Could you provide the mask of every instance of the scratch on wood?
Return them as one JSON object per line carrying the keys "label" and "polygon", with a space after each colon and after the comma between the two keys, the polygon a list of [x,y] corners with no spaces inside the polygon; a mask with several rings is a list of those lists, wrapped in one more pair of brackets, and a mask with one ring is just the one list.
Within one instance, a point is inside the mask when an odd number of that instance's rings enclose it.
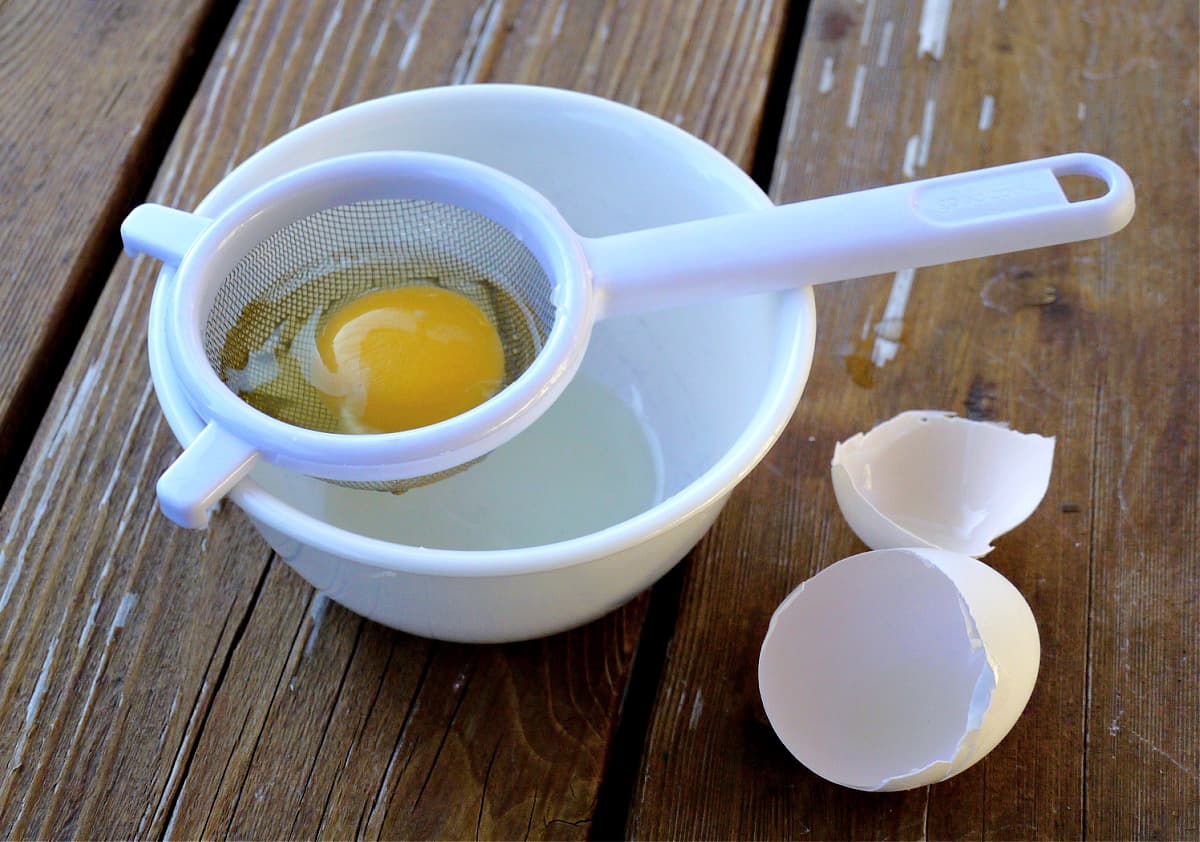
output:
{"label": "scratch on wood", "polygon": [[924,0],[918,28],[918,58],[928,55],[939,61],[943,58],[947,34],[948,21],[953,0]]}
{"label": "scratch on wood", "polygon": [[1129,734],[1142,743],[1149,747],[1150,750],[1164,758],[1182,772],[1194,780],[1200,780],[1200,775],[1194,770],[1188,767],[1171,754],[1157,746],[1154,742],[1135,731],[1126,727],[1125,732]]}
{"label": "scratch on wood", "polygon": [[416,52],[425,23],[432,5],[433,0],[427,0],[422,5],[410,30],[398,61],[398,70],[405,71]]}
{"label": "scratch on wood", "polygon": [[369,58],[373,61],[377,58],[385,42],[390,31],[390,20],[385,20],[384,24],[378,27],[375,37],[368,51]]}
{"label": "scratch on wood", "polygon": [[1120,468],[1117,474],[1116,490],[1119,507],[1123,514],[1128,513],[1130,506],[1125,490],[1125,482],[1138,447],[1140,427],[1132,421],[1131,411],[1127,405],[1122,405],[1121,413],[1123,426],[1126,431],[1123,437],[1123,450]]}
{"label": "scratch on wood", "polygon": [[1084,121],[1086,117],[1087,111],[1087,104],[1082,101],[1078,103],[1077,110],[1077,117],[1080,122]]}
{"label": "scratch on wood", "polygon": [[[110,501],[112,492],[119,478],[127,473],[126,461],[142,417],[149,403],[152,390],[152,383],[148,380],[144,387],[132,418],[125,428],[125,432],[111,471],[108,482],[99,500],[98,508],[105,508]],[[146,447],[143,451],[143,464],[152,449]],[[134,475],[140,477],[141,473]]]}
{"label": "scratch on wood", "polygon": [[13,754],[9,769],[10,773],[20,768],[23,763],[23,755],[30,735],[36,722],[47,688],[49,677],[52,670],[59,638],[55,636],[50,643],[41,669],[27,706],[23,729],[13,750]]}
{"label": "scratch on wood", "polygon": [[818,92],[822,94],[828,93],[833,88],[834,82],[834,60],[832,56],[828,56],[823,59],[822,70],[819,79],[818,88]]}
{"label": "scratch on wood", "polygon": [[479,795],[479,805],[476,818],[475,839],[483,839],[482,828],[487,798],[487,792],[496,757],[500,748],[501,740],[497,739],[494,745],[484,773]]}
{"label": "scratch on wood", "polygon": [[158,743],[158,748],[160,751],[164,744],[167,732],[171,722],[174,718],[181,695],[181,689],[177,687],[176,691],[173,695],[172,701],[165,719]]}
{"label": "scratch on wood", "polygon": [[310,655],[318,635],[329,604],[329,598],[324,592],[316,591],[310,603],[308,613],[311,624],[303,652],[304,658]]}
{"label": "scratch on wood", "polygon": [[135,292],[140,296],[143,291],[137,283],[124,284],[119,297],[109,320],[109,325],[105,337],[105,341],[101,347],[108,349],[118,347],[119,333],[124,335],[128,330],[129,321],[126,313],[130,306]]}
{"label": "scratch on wood", "polygon": [[216,112],[221,93],[225,88],[225,79],[228,74],[229,62],[225,61],[219,65],[210,90],[213,92],[207,98],[195,135],[198,140],[192,144],[181,172],[178,168],[175,156],[171,156],[172,162],[163,177],[163,194],[169,194],[178,189],[180,185],[190,184],[192,171],[202,152],[207,153],[209,149],[209,144],[201,141],[208,136],[209,127]]}
{"label": "scratch on wood", "polygon": [[65,413],[60,413],[53,427],[53,431],[43,459],[53,459],[66,435],[75,431],[80,417],[85,407],[90,408],[96,404],[92,399],[92,393],[99,379],[101,364],[94,361],[88,368],[81,379],[78,389],[67,406]]}
{"label": "scratch on wood", "polygon": [[[24,510],[27,502],[33,495],[19,495],[19,502],[3,544],[0,548],[0,567],[6,562],[8,549],[20,528],[27,528],[30,523],[41,525],[51,498],[61,493],[59,478],[69,460],[54,458],[63,437],[77,426],[78,419],[84,408],[93,406],[92,394],[98,379],[100,364],[96,362],[90,365],[81,379],[78,389],[70,402],[61,404],[57,415],[51,425],[52,432],[49,444],[36,462],[28,483],[31,488],[36,486],[46,465],[51,465],[50,476],[42,486],[42,490],[31,518],[24,518]],[[4,588],[0,593],[0,612],[4,611],[19,579],[25,562],[28,542],[24,542],[14,560]]]}
{"label": "scratch on wood", "polygon": [[331,13],[316,50],[313,54],[310,67],[319,70],[333,35],[341,21],[342,15],[342,3],[336,3]]}
{"label": "scratch on wood", "polygon": [[694,731],[698,724],[703,708],[703,699],[701,690],[697,689],[694,698],[689,718],[688,729]]}
{"label": "scratch on wood", "polygon": [[1083,78],[1090,81],[1109,80],[1125,76],[1140,69],[1155,70],[1159,67],[1159,60],[1151,56],[1136,56],[1126,60],[1117,71],[1093,71],[1086,66],[1081,72]]}
{"label": "scratch on wood", "polygon": [[[163,815],[172,797],[181,772],[186,765],[191,742],[199,738],[195,732],[198,719],[206,708],[206,702],[210,686],[206,679],[202,684],[183,734],[171,769],[154,814],[154,821],[158,821]],[[178,802],[175,802],[175,809],[169,819],[168,825],[163,838],[170,839],[173,835],[172,831],[178,816]]]}
{"label": "scratch on wood", "polygon": [[[69,751],[66,763],[70,765],[74,760],[77,752],[83,744],[82,735],[91,722],[92,710],[108,665],[116,628],[123,627],[133,604],[125,605],[130,594],[127,592],[116,612],[94,673],[88,688],[72,737],[68,743]],[[108,578],[111,566],[106,564],[97,586]],[[85,630],[86,636],[90,635],[95,623],[90,623]],[[132,601],[136,601],[135,594]]]}
{"label": "scratch on wood", "polygon": [[48,647],[43,664],[27,707],[25,722],[26,729],[30,728],[35,721],[45,695],[49,677],[54,661],[59,639],[57,635],[53,639]]}
{"label": "scratch on wood", "polygon": [[923,809],[922,820],[921,839],[926,840],[929,838],[928,833],[928,820],[932,786],[925,786],[925,800]]}
{"label": "scratch on wood", "polygon": [[109,631],[106,643],[110,644],[113,640],[116,632],[124,628],[128,619],[129,614],[137,603],[138,594],[134,592],[126,592],[123,596],[114,615]]}
{"label": "scratch on wood", "polygon": [[[110,537],[110,546],[116,546],[124,536],[131,522],[131,515],[143,489],[148,485],[144,483],[135,481],[131,483],[127,497],[118,518],[117,524]],[[135,478],[147,476],[147,467],[154,452],[153,448],[144,448],[141,459],[134,470],[126,469]],[[144,522],[137,550],[140,551],[146,539],[150,525],[154,522],[154,518],[147,518]],[[155,419],[151,432],[151,438],[156,438],[163,423],[163,417],[159,414]],[[207,535],[201,538],[202,548],[206,545]],[[108,567],[106,563],[105,572],[107,573]]]}
{"label": "scratch on wood", "polygon": [[[259,36],[265,24],[268,4],[264,3],[258,5],[255,16],[250,25],[247,42],[251,44],[262,43],[262,39],[269,40],[269,36]],[[249,120],[239,120],[236,138],[228,146],[230,151],[225,166],[231,168],[240,150],[244,150],[244,138],[253,121]],[[255,71],[252,75],[252,85],[245,94],[247,102],[257,102],[264,99],[270,102],[270,98],[260,97],[259,93],[265,80],[271,75]],[[230,49],[221,65],[222,70],[229,63],[236,52]],[[198,129],[196,145],[203,146],[204,134]],[[301,39],[295,39],[294,45],[298,45]],[[181,185],[179,192],[183,189]]]}
{"label": "scratch on wood", "polygon": [[894,28],[894,22],[889,18],[884,24],[881,35],[879,47],[877,55],[876,65],[881,68],[886,65],[889,57],[890,49]]}
{"label": "scratch on wood", "polygon": [[93,601],[87,618],[83,627],[77,644],[77,648],[83,648],[95,626],[95,621],[101,602],[102,601],[98,598]]}
{"label": "scratch on wood", "polygon": [[454,67],[451,76],[455,83],[459,84],[477,81],[485,57],[491,42],[497,35],[500,29],[498,25],[503,8],[503,2],[495,2],[487,6],[481,6],[472,17],[462,50]]}
{"label": "scratch on wood", "polygon": [[992,126],[994,117],[995,103],[994,97],[990,95],[984,95],[981,104],[978,128],[982,131],[989,130]]}
{"label": "scratch on wood", "polygon": [[[425,660],[411,696],[392,751],[378,788],[365,815],[360,817],[360,822],[365,820],[367,832],[374,827],[373,832],[356,835],[379,835],[380,829],[386,821],[391,796],[394,791],[392,780],[396,765],[402,750],[407,747],[406,739],[411,722],[420,709],[420,698],[425,686],[434,658],[434,649],[430,648],[426,653]],[[414,740],[408,756],[402,765],[401,774],[406,770],[412,754],[416,749],[418,741]]]}
{"label": "scratch on wood", "polygon": [[849,106],[846,121],[847,128],[855,128],[860,110],[861,102],[866,79],[866,66],[861,64],[856,68],[856,72]]}

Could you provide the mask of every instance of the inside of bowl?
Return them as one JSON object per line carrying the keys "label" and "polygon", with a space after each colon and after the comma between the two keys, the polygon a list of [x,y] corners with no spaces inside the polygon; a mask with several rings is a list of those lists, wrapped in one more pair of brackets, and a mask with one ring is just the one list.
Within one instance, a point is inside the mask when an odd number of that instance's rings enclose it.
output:
{"label": "inside of bowl", "polygon": [[[778,297],[757,295],[652,314],[619,318],[597,325],[580,373],[546,416],[478,464],[450,479],[399,495],[349,490],[261,465],[252,476],[271,493],[336,526],[398,543],[448,549],[497,549],[537,545],[574,538],[624,521],[688,486],[730,450],[766,398],[787,333],[781,325]],[[755,202],[736,168],[713,154],[681,149],[671,134],[637,121],[613,119],[612,112],[584,101],[569,108],[519,107],[497,96],[494,103],[413,98],[413,104],[343,130],[323,144],[313,142],[307,154],[344,154],[375,149],[419,149],[471,158],[513,174],[549,197],[576,230],[591,237],[747,209]]]}

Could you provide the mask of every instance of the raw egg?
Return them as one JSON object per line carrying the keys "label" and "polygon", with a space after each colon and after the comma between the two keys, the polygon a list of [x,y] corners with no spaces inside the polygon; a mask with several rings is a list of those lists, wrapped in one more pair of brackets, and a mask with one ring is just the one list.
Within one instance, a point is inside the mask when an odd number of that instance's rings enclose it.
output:
{"label": "raw egg", "polygon": [[332,311],[319,326],[314,339],[319,362],[314,371],[313,384],[340,417],[346,432],[385,433],[413,429],[442,421],[471,409],[496,394],[503,384],[505,361],[501,340],[493,323],[478,306],[462,294],[429,283],[373,291],[352,300]]}

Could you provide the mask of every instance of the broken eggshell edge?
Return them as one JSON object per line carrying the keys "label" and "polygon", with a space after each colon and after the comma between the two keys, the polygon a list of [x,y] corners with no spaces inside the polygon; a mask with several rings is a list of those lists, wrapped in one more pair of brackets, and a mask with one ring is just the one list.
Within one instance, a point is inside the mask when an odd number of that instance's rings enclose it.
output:
{"label": "broken eggshell edge", "polygon": [[862,541],[871,548],[930,547],[981,557],[993,549],[992,541],[1028,518],[1044,498],[1049,485],[1055,438],[1015,431],[1001,423],[969,420],[944,411],[916,410],[902,413],[835,446],[831,470],[836,499],[847,522]]}
{"label": "broken eggshell edge", "polygon": [[[788,750],[813,772],[835,783],[864,791],[897,791],[944,781],[981,760],[1008,734],[1028,702],[1037,678],[1040,656],[1040,641],[1033,613],[1019,591],[1002,575],[973,557],[924,547],[869,551],[835,563],[795,589],[773,614],[759,657],[760,694],[770,723]],[[784,673],[797,663],[794,654],[801,646],[826,647],[827,639],[781,640],[790,613],[803,611],[806,587],[820,588],[839,572],[853,574],[856,567],[865,575],[914,560],[918,560],[927,586],[923,599],[945,598],[945,581],[953,586],[958,605],[939,605],[942,611],[957,611],[963,626],[954,643],[962,649],[956,654],[977,665],[977,672],[960,677],[973,682],[968,706],[946,716],[962,723],[960,736],[949,750],[932,745],[914,753],[909,766],[872,780],[850,770],[854,761],[814,761],[807,748],[815,723],[798,721],[794,694],[784,689],[800,680],[809,693],[822,693],[837,685],[847,664],[836,666],[837,674],[789,676]],[[879,708],[871,714],[886,717],[895,699],[885,692],[869,696]],[[860,737],[869,727],[845,727],[837,730],[844,738]],[[873,752],[875,745],[846,748],[846,756]],[[858,591],[841,594],[854,608]],[[895,722],[892,727],[901,731],[916,723]],[[846,707],[839,698],[834,700],[833,709]],[[908,653],[926,661],[924,653]],[[917,613],[932,606],[916,605]],[[873,607],[858,603],[869,614]],[[982,648],[984,659],[975,655]]]}

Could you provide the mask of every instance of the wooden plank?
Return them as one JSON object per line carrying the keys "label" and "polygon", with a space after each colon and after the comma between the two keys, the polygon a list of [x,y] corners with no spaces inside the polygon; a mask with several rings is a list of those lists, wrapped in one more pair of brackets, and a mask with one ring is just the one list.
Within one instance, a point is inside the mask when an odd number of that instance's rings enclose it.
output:
{"label": "wooden plank", "polygon": [[[1196,6],[1188,3],[856,2],[827,0],[812,4],[777,160],[773,193],[778,201],[793,200],[1077,149],[1109,155],[1127,167],[1140,193],[1138,215],[1127,231],[1107,240],[917,271],[906,305],[885,316],[901,288],[892,277],[866,279],[817,290],[820,329],[816,359],[805,398],[787,434],[738,493],[687,569],[679,617],[643,761],[631,838],[1194,838],[1199,831],[1196,652],[1200,613],[1197,537],[1198,454]],[[791,589],[825,565],[862,549],[839,515],[827,474],[835,443],[904,409],[943,408],[1058,437],[1050,493],[1031,520],[1001,540],[987,561],[1011,579],[1031,603],[1043,640],[1041,674],[1030,705],[1008,738],[984,761],[948,783],[908,793],[866,796],[825,783],[791,760],[765,724],[756,688],[755,659],[771,612]]]}
{"label": "wooden plank", "polygon": [[171,95],[191,73],[196,50],[204,51],[220,23],[219,4],[183,0],[127,2],[73,2],[69,0],[20,0],[0,4],[0,179],[4,208],[0,212],[0,253],[4,258],[4,293],[0,300],[0,488],[7,488],[96,296],[118,248],[113,243],[120,217],[148,185],[147,171],[167,144],[161,120],[179,119],[171,110]]}
{"label": "wooden plank", "polygon": [[[177,451],[148,389],[144,326],[155,270],[149,261],[119,260],[2,512],[0,659],[0,836],[41,837],[499,837],[577,838],[587,834],[646,605],[644,598],[581,630],[535,643],[494,648],[435,644],[383,629],[326,603],[269,552],[236,508],[222,510],[205,536],[175,529],[155,512],[153,481]],[[294,3],[266,0],[241,3],[150,193],[156,201],[192,207],[232,165],[289,128],[339,106],[393,91],[449,82],[511,79],[596,91],[645,106],[712,140],[748,165],[781,13],[778,2],[624,3],[489,2]],[[134,48],[124,60],[135,65],[143,51]]]}

